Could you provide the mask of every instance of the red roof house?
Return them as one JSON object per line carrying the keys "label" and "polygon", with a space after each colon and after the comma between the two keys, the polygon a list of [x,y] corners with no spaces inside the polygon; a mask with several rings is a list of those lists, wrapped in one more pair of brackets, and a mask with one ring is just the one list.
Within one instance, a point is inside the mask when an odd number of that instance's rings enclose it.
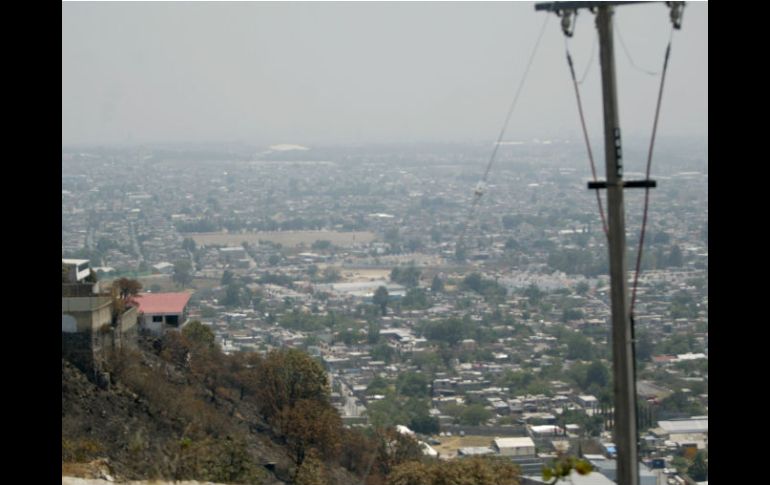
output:
{"label": "red roof house", "polygon": [[144,328],[154,332],[159,333],[167,329],[178,329],[186,323],[186,307],[191,297],[191,293],[183,292],[176,292],[172,293],[143,293],[135,297],[134,301],[138,306],[138,311],[140,315],[140,320]]}

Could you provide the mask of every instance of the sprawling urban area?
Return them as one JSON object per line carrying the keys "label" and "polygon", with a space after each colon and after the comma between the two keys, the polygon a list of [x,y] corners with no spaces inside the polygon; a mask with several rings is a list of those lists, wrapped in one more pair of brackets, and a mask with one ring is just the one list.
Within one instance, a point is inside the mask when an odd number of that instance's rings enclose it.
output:
{"label": "sprawling urban area", "polygon": [[[65,293],[65,268],[71,268],[71,284],[92,277],[96,293],[118,280],[139,282],[134,293],[136,333],[159,337],[197,324],[210,329],[224,355],[253,352],[266,356],[273,349],[299,348],[321,364],[330,378],[331,400],[347,428],[393,427],[419,441],[423,454],[451,461],[478,455],[506,456],[521,468],[522,483],[545,483],[541,472],[550,457],[562,452],[584,457],[607,484],[615,480],[610,292],[607,242],[595,192],[586,188],[591,175],[584,144],[577,139],[502,141],[487,181],[481,181],[492,146],[479,144],[427,145],[305,146],[285,143],[260,148],[242,145],[186,147],[64,148],[62,158],[63,333],[77,333],[83,310],[74,303],[83,294]],[[642,485],[706,482],[708,438],[708,146],[700,139],[662,138],[656,149],[649,213],[633,309]],[[625,190],[628,282],[633,289],[645,189]],[[625,141],[625,179],[644,179],[645,141]]]}

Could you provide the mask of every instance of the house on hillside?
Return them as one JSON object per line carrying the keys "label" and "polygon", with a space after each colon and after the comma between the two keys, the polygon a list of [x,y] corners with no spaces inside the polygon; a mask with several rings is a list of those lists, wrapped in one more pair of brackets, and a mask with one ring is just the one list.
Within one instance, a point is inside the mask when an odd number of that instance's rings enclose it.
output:
{"label": "house on hillside", "polygon": [[62,324],[61,328],[62,356],[83,370],[88,371],[98,368],[103,361],[107,351],[134,346],[136,341],[137,308],[129,304],[125,306],[109,292],[101,291],[98,282],[86,281],[91,272],[89,260],[70,260],[62,259]]}
{"label": "house on hillside", "polygon": [[138,306],[139,324],[142,330],[149,333],[158,335],[170,330],[180,330],[188,321],[187,307],[192,293],[182,292],[174,292],[172,293],[143,293],[136,296],[133,300]]}

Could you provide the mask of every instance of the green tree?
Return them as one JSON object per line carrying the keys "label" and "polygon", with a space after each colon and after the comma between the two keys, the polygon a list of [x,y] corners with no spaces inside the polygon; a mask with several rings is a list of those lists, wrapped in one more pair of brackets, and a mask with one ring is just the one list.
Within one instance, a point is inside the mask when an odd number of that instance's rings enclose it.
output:
{"label": "green tree", "polygon": [[182,244],[182,248],[184,249],[190,253],[195,253],[196,249],[196,244],[193,238],[188,237],[183,240]]}
{"label": "green tree", "polygon": [[372,299],[373,303],[381,308],[382,316],[386,315],[386,310],[389,298],[389,294],[385,286],[381,286],[376,289]]}
{"label": "green tree", "polygon": [[688,468],[687,473],[694,480],[699,482],[708,480],[708,464],[706,452],[704,450],[700,450],[696,454],[692,465]]}
{"label": "green tree", "polygon": [[371,349],[370,354],[373,360],[382,361],[386,363],[391,363],[395,355],[396,351],[385,342],[381,342],[375,346]]}
{"label": "green tree", "polygon": [[242,294],[242,288],[237,283],[232,283],[227,286],[225,291],[225,295],[222,301],[222,304],[228,307],[235,307],[239,306],[243,303]]}
{"label": "green tree", "polygon": [[459,423],[464,425],[477,426],[484,423],[492,417],[492,413],[480,404],[471,404],[462,411],[459,417]]}
{"label": "green tree", "polygon": [[377,375],[369,384],[366,391],[367,395],[381,394],[385,394],[389,388],[389,384],[387,380]]}
{"label": "green tree", "polygon": [[438,322],[433,322],[427,325],[424,332],[425,337],[430,340],[441,341],[446,342],[449,346],[454,347],[469,334],[469,328],[464,321],[456,317],[452,317]]}
{"label": "green tree", "polygon": [[317,276],[319,271],[319,267],[317,265],[313,264],[309,266],[308,267],[306,271],[311,280],[315,280],[316,276]]}
{"label": "green tree", "polygon": [[113,281],[111,288],[112,304],[112,313],[113,323],[122,314],[131,303],[133,298],[138,295],[142,287],[141,283],[136,280],[125,278],[120,278],[120,279]]}
{"label": "green tree", "polygon": [[374,345],[378,343],[380,339],[380,333],[381,327],[379,323],[374,321],[368,323],[367,334],[367,344]]}
{"label": "green tree", "polygon": [[435,434],[440,431],[440,427],[438,418],[432,417],[426,412],[424,413],[420,413],[412,417],[408,427],[417,433],[424,434]]}
{"label": "green tree", "polygon": [[671,466],[675,469],[681,474],[686,472],[690,466],[690,462],[685,458],[681,456],[676,456],[678,457],[673,458],[671,462]]}
{"label": "green tree", "polygon": [[321,365],[307,354],[297,349],[283,349],[270,351],[255,372],[256,383],[255,396],[262,416],[270,422],[285,408],[289,408],[301,400],[314,400],[324,402],[328,402],[330,391],[326,373]]}
{"label": "green tree", "polygon": [[539,305],[540,301],[543,299],[544,294],[539,288],[536,284],[532,283],[524,291],[524,295],[528,298],[530,305],[535,306]]}
{"label": "green tree", "polygon": [[331,267],[326,267],[323,271],[322,275],[323,282],[327,283],[331,283],[339,281],[341,277],[339,270],[335,268]]}
{"label": "green tree", "polygon": [[338,413],[328,402],[324,402],[313,399],[301,399],[281,410],[277,419],[280,431],[286,443],[287,452],[297,467],[301,467],[311,449],[321,454],[330,457],[336,457],[339,445],[339,433],[342,428],[342,422]]}
{"label": "green tree", "polygon": [[415,460],[400,464],[395,467],[388,477],[388,485],[434,485],[434,478],[430,472],[430,465],[425,464]]}
{"label": "green tree", "polygon": [[403,396],[414,397],[428,397],[429,393],[429,383],[427,378],[424,374],[413,372],[404,372],[398,375],[396,383],[396,388],[398,393]]}
{"label": "green tree", "polygon": [[675,267],[679,267],[683,266],[684,262],[683,255],[679,246],[675,244],[671,247],[667,262],[668,266]]}
{"label": "green tree", "polygon": [[142,288],[142,284],[136,280],[125,278],[116,279],[112,284],[113,288],[117,291],[119,298],[125,302],[138,294]]}
{"label": "green tree", "polygon": [[372,425],[376,427],[391,427],[399,424],[403,425],[407,425],[411,418],[405,410],[402,403],[393,392],[387,392],[384,399],[380,399],[372,402],[367,406],[367,414]]}
{"label": "green tree", "polygon": [[339,463],[348,470],[359,476],[370,475],[371,467],[376,456],[376,452],[377,442],[370,436],[372,433],[371,429],[363,430],[354,428],[350,429],[344,427],[341,434],[341,447]]}
{"label": "green tree", "polygon": [[580,333],[572,332],[566,335],[567,351],[567,358],[573,360],[577,359],[582,360],[592,360],[595,354],[593,345],[589,339]]}
{"label": "green tree", "polygon": [[311,451],[297,470],[294,482],[297,485],[326,485],[329,483],[324,470],[323,464],[319,459],[314,451]]}
{"label": "green tree", "polygon": [[312,243],[311,248],[311,249],[316,250],[322,250],[320,251],[328,250],[332,248],[332,244],[331,241],[327,240],[317,240]]}
{"label": "green tree", "polygon": [[600,388],[604,388],[608,386],[610,381],[610,374],[605,365],[598,361],[593,361],[589,366],[586,373],[585,389],[587,389],[594,385]]}
{"label": "green tree", "polygon": [[401,303],[403,308],[414,309],[425,309],[429,307],[428,299],[424,289],[418,288],[410,288],[407,292]]}
{"label": "green tree", "polygon": [[442,279],[437,275],[436,274],[433,278],[431,285],[431,292],[436,293],[443,292],[444,290],[444,283]]}
{"label": "green tree", "polygon": [[182,335],[194,346],[208,350],[216,348],[215,338],[215,334],[209,327],[204,325],[199,320],[193,320],[182,329]]}
{"label": "green tree", "polygon": [[555,460],[543,467],[542,475],[544,480],[551,480],[548,485],[554,485],[561,480],[568,481],[573,470],[582,475],[586,475],[592,472],[593,467],[588,461],[564,454],[559,454]]}
{"label": "green tree", "polygon": [[423,462],[415,460],[407,461],[395,466],[388,478],[388,485],[520,485],[520,470],[516,465],[507,460],[495,457],[471,457],[457,460]]}
{"label": "green tree", "polygon": [[660,401],[659,410],[660,414],[679,415],[701,415],[706,413],[702,405],[696,401],[690,399],[690,394],[685,392],[677,391]]}
{"label": "green tree", "polygon": [[410,288],[418,286],[421,272],[413,263],[405,267],[396,267],[392,269],[390,276],[390,280]]}
{"label": "green tree", "polygon": [[193,280],[191,263],[185,260],[181,260],[174,263],[174,269],[172,277],[172,280],[183,288],[189,285]]}
{"label": "green tree", "polygon": [[220,284],[224,286],[230,285],[233,281],[234,277],[233,273],[231,271],[226,269],[223,273]]}
{"label": "green tree", "polygon": [[562,321],[566,323],[567,322],[576,320],[580,320],[584,318],[584,314],[582,310],[573,308],[564,308],[562,314]]}

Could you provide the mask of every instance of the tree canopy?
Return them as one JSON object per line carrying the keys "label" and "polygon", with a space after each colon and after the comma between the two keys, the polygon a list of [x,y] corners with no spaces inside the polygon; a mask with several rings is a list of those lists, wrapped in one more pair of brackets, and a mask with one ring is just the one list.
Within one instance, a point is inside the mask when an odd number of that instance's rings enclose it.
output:
{"label": "tree canopy", "polygon": [[385,286],[381,286],[376,289],[372,300],[374,304],[380,307],[383,316],[386,315],[388,300],[389,302],[389,294],[387,289]]}

